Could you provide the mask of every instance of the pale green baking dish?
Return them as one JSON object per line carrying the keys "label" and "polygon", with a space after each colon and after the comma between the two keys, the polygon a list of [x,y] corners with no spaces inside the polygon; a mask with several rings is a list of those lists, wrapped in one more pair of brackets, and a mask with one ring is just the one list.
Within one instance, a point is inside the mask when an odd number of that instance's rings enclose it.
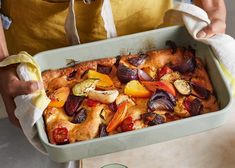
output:
{"label": "pale green baking dish", "polygon": [[206,114],[188,118],[172,122],[150,127],[144,129],[123,133],[101,138],[59,146],[50,144],[46,135],[44,122],[42,117],[37,123],[37,127],[41,141],[49,154],[50,158],[58,162],[63,162],[71,160],[77,160],[90,157],[129,149],[178,138],[184,136],[197,133],[217,127],[224,123],[226,115],[231,109],[231,95],[222,73],[221,69],[210,47],[193,40],[184,27],[175,26],[173,27],[165,28],[126,36],[85,44],[64,48],[43,52],[33,56],[40,66],[42,71],[48,69],[53,69],[65,67],[66,63],[66,59],[72,59],[82,61],[91,60],[100,58],[111,57],[130,52],[135,53],[141,51],[165,48],[165,44],[166,40],[173,40],[180,46],[186,46],[190,45],[197,49],[197,55],[200,56],[205,63],[216,93],[217,98],[220,106],[220,110],[216,112]]}

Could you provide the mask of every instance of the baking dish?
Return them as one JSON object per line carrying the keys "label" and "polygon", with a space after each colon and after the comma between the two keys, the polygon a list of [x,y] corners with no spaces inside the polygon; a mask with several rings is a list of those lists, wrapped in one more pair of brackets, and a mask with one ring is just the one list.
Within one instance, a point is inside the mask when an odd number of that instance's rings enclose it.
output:
{"label": "baking dish", "polygon": [[231,100],[231,96],[220,67],[210,47],[196,41],[189,35],[184,27],[174,26],[172,27],[164,28],[116,38],[85,44],[47,51],[38,54],[34,56],[42,71],[48,69],[55,69],[65,67],[67,59],[72,59],[78,61],[84,61],[102,58],[113,57],[121,54],[130,53],[137,53],[141,51],[147,51],[165,48],[165,41],[170,40],[175,41],[178,46],[185,46],[192,45],[196,50],[197,54],[203,61],[206,65],[207,70],[210,77],[220,106],[220,110],[216,112],[210,113],[188,118],[159,125],[129,132],[122,133],[106,137],[98,138],[86,141],[63,145],[54,145],[49,143],[45,130],[44,122],[42,117],[37,123],[37,127],[41,141],[49,154],[50,158],[58,162],[63,162],[71,160],[77,160],[109,153],[125,150],[168,140],[200,132],[220,126],[224,123],[226,115],[230,110]]}

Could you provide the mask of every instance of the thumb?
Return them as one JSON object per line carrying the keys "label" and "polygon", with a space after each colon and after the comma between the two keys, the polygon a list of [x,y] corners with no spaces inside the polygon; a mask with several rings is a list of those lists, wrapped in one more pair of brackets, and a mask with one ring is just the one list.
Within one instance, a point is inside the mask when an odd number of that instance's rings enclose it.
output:
{"label": "thumb", "polygon": [[214,33],[212,25],[208,25],[208,26],[204,28],[200,31],[199,32],[197,35],[198,38],[208,38],[213,36],[214,34],[215,36],[215,31]]}
{"label": "thumb", "polygon": [[215,35],[216,34],[221,33],[225,33],[226,25],[224,22],[218,19],[216,20],[215,20],[209,25],[204,28],[200,31],[199,32],[197,35],[198,38],[209,38]]}
{"label": "thumb", "polygon": [[20,95],[29,94],[34,92],[38,90],[43,88],[43,86],[42,82],[36,81],[22,81],[18,80],[15,86],[13,95],[15,96]]}

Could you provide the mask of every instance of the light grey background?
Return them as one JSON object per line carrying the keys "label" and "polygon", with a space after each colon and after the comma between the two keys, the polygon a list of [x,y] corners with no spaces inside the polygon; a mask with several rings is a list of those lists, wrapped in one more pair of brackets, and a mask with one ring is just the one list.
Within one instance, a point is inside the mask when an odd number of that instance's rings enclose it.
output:
{"label": "light grey background", "polygon": [[228,34],[234,37],[235,39],[235,0],[225,0],[227,8],[227,14],[228,12],[227,19],[227,34]]}
{"label": "light grey background", "polygon": [[[3,168],[45,168],[48,163],[48,157],[44,156],[37,151],[31,146],[23,135],[21,131],[13,126],[9,123],[8,119],[0,119],[0,167]],[[225,0],[226,2],[228,14],[227,19],[227,34],[231,35],[231,36],[235,37],[235,1],[233,0]],[[55,167],[53,166],[51,165],[51,167]]]}

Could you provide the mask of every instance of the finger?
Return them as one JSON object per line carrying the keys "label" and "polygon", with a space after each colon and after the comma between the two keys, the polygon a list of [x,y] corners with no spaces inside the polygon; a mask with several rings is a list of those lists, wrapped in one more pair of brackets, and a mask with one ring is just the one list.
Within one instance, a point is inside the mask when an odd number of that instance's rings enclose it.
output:
{"label": "finger", "polygon": [[11,123],[17,127],[21,128],[19,121],[15,116],[14,112],[16,107],[14,101],[12,97],[4,95],[2,95],[2,96],[5,106],[8,116],[9,119]]}
{"label": "finger", "polygon": [[221,33],[225,33],[226,25],[223,21],[219,20],[214,20],[211,24],[201,30],[197,35],[198,38],[209,38],[215,35],[216,34]]}
{"label": "finger", "polygon": [[43,88],[43,86],[42,82],[34,81],[28,81],[24,82],[26,81],[15,80],[14,83],[15,81],[15,86],[13,90],[12,88],[11,94],[14,97],[18,95],[20,95],[29,94],[34,92],[38,90]]}

